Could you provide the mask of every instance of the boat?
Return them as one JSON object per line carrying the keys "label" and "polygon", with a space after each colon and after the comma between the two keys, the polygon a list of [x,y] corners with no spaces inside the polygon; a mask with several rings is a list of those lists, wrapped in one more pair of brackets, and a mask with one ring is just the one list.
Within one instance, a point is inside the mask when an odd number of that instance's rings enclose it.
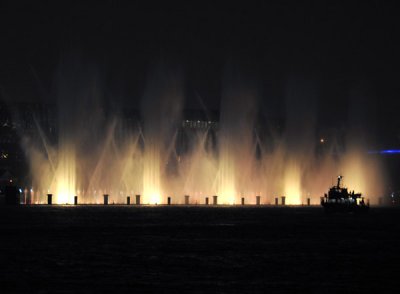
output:
{"label": "boat", "polygon": [[347,188],[340,186],[343,176],[338,176],[337,182],[337,186],[332,186],[327,193],[326,192],[322,198],[321,196],[321,204],[324,208],[325,212],[330,213],[338,212],[349,213],[365,213],[369,211],[369,202],[366,203],[361,193],[349,192]]}

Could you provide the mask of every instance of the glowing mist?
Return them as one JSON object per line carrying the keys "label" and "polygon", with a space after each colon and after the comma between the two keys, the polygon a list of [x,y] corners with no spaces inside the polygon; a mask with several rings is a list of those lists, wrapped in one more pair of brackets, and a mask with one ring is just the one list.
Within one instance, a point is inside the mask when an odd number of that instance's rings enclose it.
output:
{"label": "glowing mist", "polygon": [[[126,203],[126,196],[141,195],[143,204],[165,204],[167,197],[172,197],[172,203],[184,204],[184,195],[190,195],[190,204],[200,204],[217,195],[219,204],[239,204],[243,196],[247,204],[255,204],[256,196],[261,196],[261,203],[273,204],[276,197],[286,196],[286,204],[303,204],[308,197],[315,205],[340,173],[344,178],[344,183],[349,189],[361,192],[374,204],[383,193],[385,181],[384,168],[379,159],[370,157],[362,144],[354,145],[340,151],[334,143],[324,141],[325,147],[316,135],[315,107],[312,84],[291,82],[286,93],[286,119],[283,131],[260,120],[259,91],[248,82],[243,82],[240,76],[227,74],[224,79],[219,121],[203,120],[183,120],[183,106],[184,88],[181,75],[161,67],[148,76],[148,83],[144,90],[139,117],[132,121],[117,112],[107,113],[102,101],[102,92],[97,83],[85,82],[85,78],[64,77],[60,93],[59,133],[56,141],[38,125],[36,134],[22,138],[22,144],[30,165],[30,183],[26,185],[25,197],[35,203],[44,203],[46,193],[54,193],[54,203],[73,203],[73,196],[79,195],[79,203],[101,203],[103,194],[109,194],[109,203]],[[83,85],[70,85],[64,80],[82,81]]]}

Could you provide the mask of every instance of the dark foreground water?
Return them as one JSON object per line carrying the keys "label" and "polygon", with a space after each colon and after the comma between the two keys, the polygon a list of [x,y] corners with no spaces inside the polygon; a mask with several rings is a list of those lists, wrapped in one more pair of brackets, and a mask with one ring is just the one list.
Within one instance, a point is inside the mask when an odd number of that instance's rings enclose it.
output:
{"label": "dark foreground water", "polygon": [[188,207],[66,206],[32,206],[10,207],[0,206],[0,293],[196,293],[296,293],[300,292],[317,293],[350,293],[381,292],[400,293],[400,210],[392,208],[373,208],[369,215],[325,215],[321,209],[316,207],[207,207]]}

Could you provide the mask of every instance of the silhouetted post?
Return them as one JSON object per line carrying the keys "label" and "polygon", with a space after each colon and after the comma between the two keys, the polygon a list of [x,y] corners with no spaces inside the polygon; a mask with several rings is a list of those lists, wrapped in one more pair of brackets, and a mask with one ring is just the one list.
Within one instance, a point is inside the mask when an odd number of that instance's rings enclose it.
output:
{"label": "silhouetted post", "polygon": [[136,205],[140,205],[140,194],[139,194],[135,196],[136,198]]}
{"label": "silhouetted post", "polygon": [[281,203],[284,207],[285,203],[285,199],[286,197],[285,196],[281,196],[281,201],[282,201]]}
{"label": "silhouetted post", "polygon": [[213,197],[213,205],[217,205],[218,203],[218,197],[219,196],[215,195]]}
{"label": "silhouetted post", "polygon": [[245,205],[245,199],[243,196],[241,199],[241,205]]}
{"label": "silhouetted post", "polygon": [[311,205],[310,198],[307,198],[307,206],[310,206]]}
{"label": "silhouetted post", "polygon": [[74,205],[78,205],[78,196],[74,196]]}
{"label": "silhouetted post", "polygon": [[107,194],[102,195],[104,196],[104,205],[108,205],[108,203],[109,195]]}
{"label": "silhouetted post", "polygon": [[167,204],[170,205],[171,205],[171,197],[168,197],[167,200]]}
{"label": "silhouetted post", "polygon": [[52,205],[52,194],[47,194],[47,203],[48,205]]}
{"label": "silhouetted post", "polygon": [[275,197],[275,205],[278,205],[279,204],[279,200],[278,197]]}
{"label": "silhouetted post", "polygon": [[127,205],[130,205],[130,196],[127,196]]}
{"label": "silhouetted post", "polygon": [[260,199],[261,197],[260,196],[256,196],[256,205],[260,205]]}
{"label": "silhouetted post", "polygon": [[184,201],[185,205],[189,205],[189,200],[190,196],[189,195],[185,195],[184,198],[185,200]]}
{"label": "silhouetted post", "polygon": [[207,196],[205,199],[205,205],[209,205],[209,199]]}

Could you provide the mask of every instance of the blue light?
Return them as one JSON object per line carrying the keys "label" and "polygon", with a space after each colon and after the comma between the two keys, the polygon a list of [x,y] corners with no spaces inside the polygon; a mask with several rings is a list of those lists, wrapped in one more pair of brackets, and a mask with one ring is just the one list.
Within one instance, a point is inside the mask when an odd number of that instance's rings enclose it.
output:
{"label": "blue light", "polygon": [[380,153],[383,154],[396,154],[400,153],[400,150],[396,149],[390,149],[386,150],[381,150]]}
{"label": "blue light", "polygon": [[389,149],[385,150],[381,150],[377,151],[376,150],[368,151],[369,154],[400,154],[400,149]]}

